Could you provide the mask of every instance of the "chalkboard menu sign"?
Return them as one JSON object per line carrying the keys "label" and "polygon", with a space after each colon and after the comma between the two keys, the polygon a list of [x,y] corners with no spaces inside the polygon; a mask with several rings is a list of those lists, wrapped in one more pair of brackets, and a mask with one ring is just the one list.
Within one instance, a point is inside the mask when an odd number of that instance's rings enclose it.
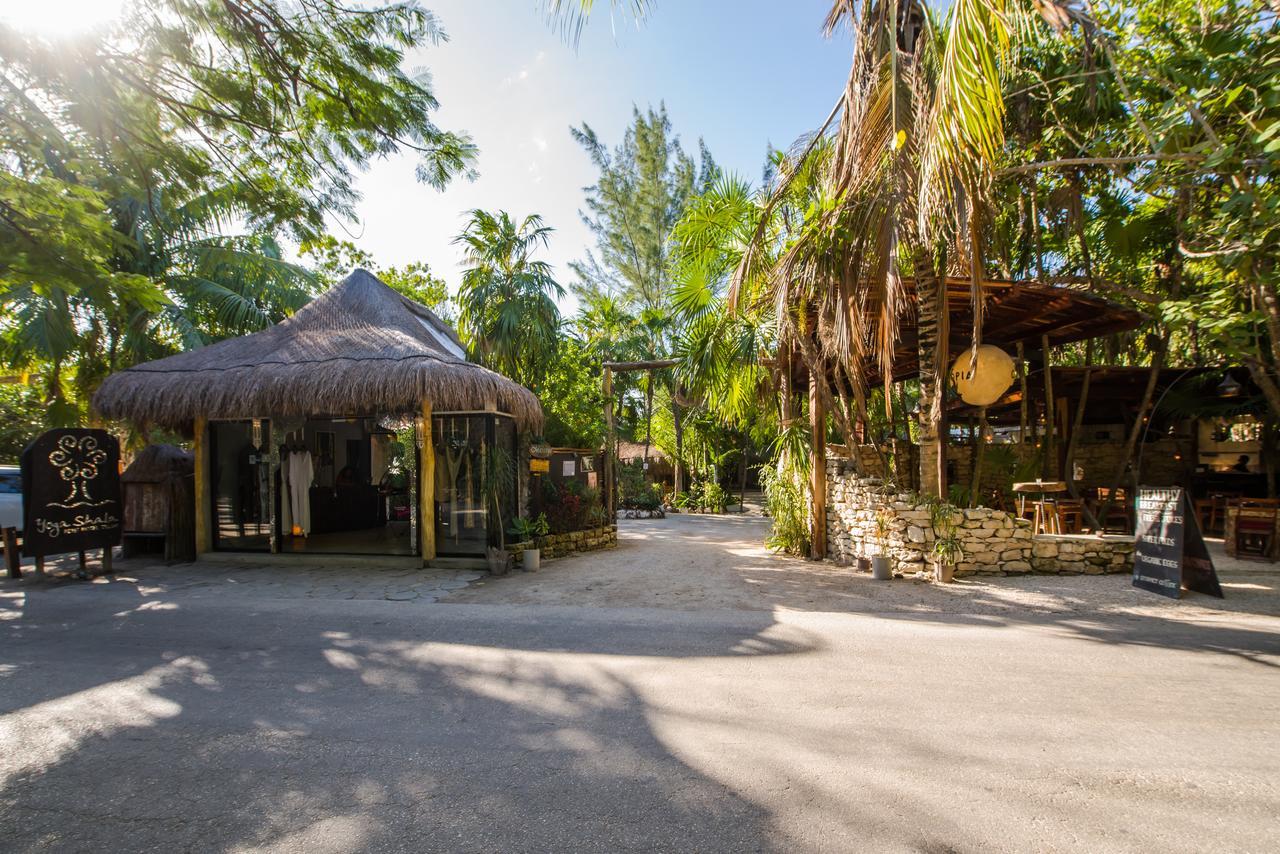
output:
{"label": "chalkboard menu sign", "polygon": [[1183,489],[1178,487],[1162,488],[1141,487],[1138,494],[1137,507],[1137,532],[1132,585],[1172,598],[1180,598],[1183,588],[1222,598],[1223,594],[1189,499]]}
{"label": "chalkboard menu sign", "polygon": [[34,440],[24,451],[21,459],[24,515],[24,554],[38,557],[115,546],[121,539],[123,511],[119,467],[119,444],[108,432],[98,429],[69,428],[49,431]]}

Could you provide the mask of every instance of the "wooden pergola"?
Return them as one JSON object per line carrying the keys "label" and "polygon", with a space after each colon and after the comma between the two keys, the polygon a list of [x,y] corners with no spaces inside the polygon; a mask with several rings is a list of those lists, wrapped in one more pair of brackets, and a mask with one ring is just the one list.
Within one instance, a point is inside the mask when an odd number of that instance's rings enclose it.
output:
{"label": "wooden pergola", "polygon": [[[1142,313],[1073,287],[990,278],[983,284],[982,342],[1017,352],[1020,361],[1026,349],[1038,351],[1041,367],[1048,367],[1048,351],[1058,346],[1136,329],[1144,320]],[[952,276],[945,279],[946,351],[945,366],[972,345],[974,318],[970,279]],[[898,319],[890,382],[899,382],[920,376],[920,360],[915,281],[903,280],[904,307]],[[826,552],[826,463],[824,442],[814,441],[811,462],[811,550],[816,558]],[[784,389],[809,389],[810,421],[814,437],[824,434],[826,418],[823,396],[801,359],[791,357],[789,371],[784,370]],[[1056,398],[1052,387],[1054,370],[1043,370],[1048,424],[1054,424],[1053,402]],[[881,306],[874,300],[860,305],[872,335],[876,335]],[[862,383],[869,390],[885,383],[878,364],[867,364]],[[939,431],[944,438],[940,451],[945,457],[946,412]],[[840,387],[831,374],[824,378],[828,389]],[[1020,390],[1027,388],[1025,372]],[[787,401],[791,392],[784,390]]]}

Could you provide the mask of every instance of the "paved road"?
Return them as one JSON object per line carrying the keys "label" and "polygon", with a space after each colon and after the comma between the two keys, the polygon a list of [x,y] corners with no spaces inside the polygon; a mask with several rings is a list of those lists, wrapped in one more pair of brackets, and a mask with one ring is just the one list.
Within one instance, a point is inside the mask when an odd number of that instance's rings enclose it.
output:
{"label": "paved road", "polygon": [[0,583],[0,850],[306,851],[829,850],[924,851],[1271,851],[1280,837],[1280,641],[1269,622],[1234,615],[1193,623],[1120,612],[1035,616],[894,611],[881,614],[787,610],[679,610],[199,596],[127,585],[67,585],[33,594]]}

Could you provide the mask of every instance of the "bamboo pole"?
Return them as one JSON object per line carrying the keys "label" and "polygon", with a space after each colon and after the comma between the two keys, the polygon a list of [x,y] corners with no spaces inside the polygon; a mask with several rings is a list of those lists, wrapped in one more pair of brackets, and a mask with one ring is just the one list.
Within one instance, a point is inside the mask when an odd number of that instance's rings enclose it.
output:
{"label": "bamboo pole", "polygon": [[1042,472],[1049,480],[1054,476],[1057,463],[1056,453],[1057,435],[1056,422],[1054,412],[1054,399],[1049,343],[1048,335],[1041,335],[1041,348],[1044,374],[1045,396],[1045,452]]}
{"label": "bamboo pole", "polygon": [[1020,341],[1016,344],[1017,368],[1021,394],[1020,409],[1019,444],[1026,444],[1028,420],[1028,388],[1025,358],[1025,345]]}
{"label": "bamboo pole", "polygon": [[419,516],[418,525],[421,555],[424,567],[437,557],[435,514],[435,463],[432,404],[424,400],[422,406],[422,444],[420,452],[419,491]]}
{"label": "bamboo pole", "polygon": [[210,509],[211,501],[209,471],[208,420],[202,416],[197,416],[194,420],[194,438],[193,442],[194,458],[195,510],[195,545],[197,555],[211,551],[211,528]]}
{"label": "bamboo pole", "polygon": [[[1080,500],[1079,487],[1074,478],[1074,463],[1079,435],[1082,429],[1085,410],[1088,403],[1092,371],[1090,367],[1086,367],[1083,378],[1081,390],[1077,403],[1071,431],[1068,438],[1066,453],[1064,479],[1067,484],[1069,493],[1073,499]],[[1095,532],[1102,532],[1101,526],[1086,502],[1081,502],[1084,518]],[[1086,360],[1091,361],[1090,354]]]}
{"label": "bamboo pole", "polygon": [[616,517],[615,472],[616,439],[615,434],[612,369],[607,363],[602,372],[602,382],[604,402],[604,413],[606,425],[606,439],[604,455],[604,467],[605,507],[611,524]]}

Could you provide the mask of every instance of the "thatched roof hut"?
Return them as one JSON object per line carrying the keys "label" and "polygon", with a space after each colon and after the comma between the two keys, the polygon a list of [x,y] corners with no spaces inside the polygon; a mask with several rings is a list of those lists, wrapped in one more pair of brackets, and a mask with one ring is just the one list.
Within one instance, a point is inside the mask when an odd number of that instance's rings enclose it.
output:
{"label": "thatched roof hut", "polygon": [[94,397],[93,405],[103,416],[178,428],[198,418],[224,419],[325,414],[351,415],[418,412],[424,399],[438,411],[496,408],[513,416],[522,428],[540,430],[544,415],[534,394],[502,375],[471,362],[455,332],[426,307],[399,294],[365,270],[357,269],[345,280],[279,324],[262,331],[129,368],[108,377]]}
{"label": "thatched roof hut", "polygon": [[163,444],[145,446],[134,458],[132,462],[121,474],[121,481],[125,483],[160,483],[172,476],[191,476],[194,471],[194,455],[176,446]]}

